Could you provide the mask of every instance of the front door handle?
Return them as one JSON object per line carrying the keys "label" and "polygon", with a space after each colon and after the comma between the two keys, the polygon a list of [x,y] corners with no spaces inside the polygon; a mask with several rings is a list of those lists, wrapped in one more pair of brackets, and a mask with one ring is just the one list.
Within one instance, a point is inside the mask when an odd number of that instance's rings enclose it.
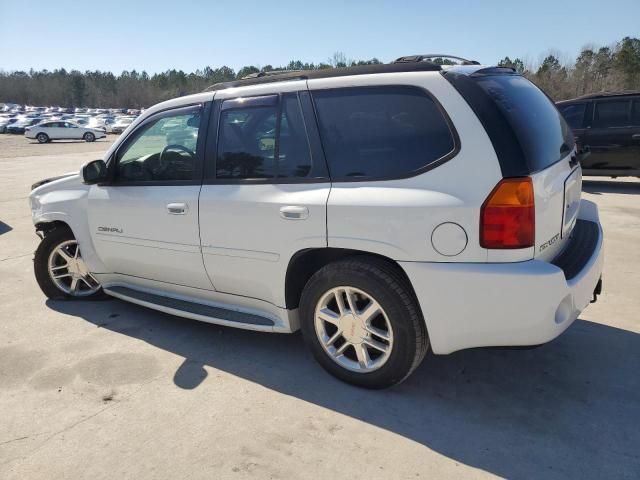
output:
{"label": "front door handle", "polygon": [[640,134],[633,134],[631,138],[635,140],[639,140],[640,138]]}
{"label": "front door handle", "polygon": [[171,203],[166,206],[168,214],[179,215],[183,215],[187,213],[188,209],[188,205],[185,203]]}
{"label": "front door handle", "polygon": [[303,206],[284,206],[280,208],[280,216],[285,219],[292,220],[303,220],[309,217],[309,211],[307,207]]}

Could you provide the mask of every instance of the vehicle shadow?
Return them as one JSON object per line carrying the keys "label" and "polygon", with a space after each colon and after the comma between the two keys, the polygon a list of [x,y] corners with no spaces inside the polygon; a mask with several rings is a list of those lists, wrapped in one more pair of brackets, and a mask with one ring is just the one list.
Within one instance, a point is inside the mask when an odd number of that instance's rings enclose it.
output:
{"label": "vehicle shadow", "polygon": [[232,329],[178,318],[115,300],[111,302],[48,302],[49,308],[83,318],[100,327],[141,340],[186,359],[174,374],[174,384],[183,389],[196,389],[207,377],[205,366],[213,367],[283,393],[368,423],[424,445],[456,461],[508,478],[638,478],[640,465],[640,334],[580,319],[564,334],[552,343],[531,350],[479,349],[463,351],[447,356],[428,355],[423,364],[401,385],[385,391],[368,391],[343,384],[324,372],[308,354],[299,335],[266,334]]}
{"label": "vehicle shadow", "polygon": [[12,230],[12,227],[9,225],[1,221],[0,222],[0,235],[7,233]]}
{"label": "vehicle shadow", "polygon": [[640,194],[640,182],[623,182],[612,180],[588,180],[583,178],[582,190],[589,193],[596,194],[596,195],[605,193],[626,194]]}

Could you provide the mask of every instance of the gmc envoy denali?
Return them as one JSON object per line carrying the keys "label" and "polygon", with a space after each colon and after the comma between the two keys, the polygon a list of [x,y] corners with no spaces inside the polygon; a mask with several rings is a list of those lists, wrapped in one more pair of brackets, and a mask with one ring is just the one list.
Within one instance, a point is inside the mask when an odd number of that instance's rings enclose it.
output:
{"label": "gmc envoy denali", "polygon": [[571,130],[545,93],[511,69],[483,66],[468,60],[454,66],[439,66],[426,55],[403,57],[390,64],[304,72],[280,72],[212,86],[207,91],[157,104],[134,121],[101,159],[86,164],[80,173],[37,182],[30,196],[33,221],[42,240],[35,254],[35,276],[45,295],[52,299],[114,297],[183,317],[244,329],[289,333],[300,328],[308,346],[321,366],[340,379],[363,387],[382,388],[401,382],[419,365],[430,347],[436,355],[472,347],[538,345],[559,336],[602,290],[603,236],[596,205],[581,198],[581,171]]}

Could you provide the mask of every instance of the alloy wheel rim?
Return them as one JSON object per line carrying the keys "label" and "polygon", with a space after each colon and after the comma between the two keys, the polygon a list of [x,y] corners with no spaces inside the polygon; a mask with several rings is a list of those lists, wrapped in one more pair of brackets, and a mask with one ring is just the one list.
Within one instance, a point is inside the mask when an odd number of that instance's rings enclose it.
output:
{"label": "alloy wheel rim", "polygon": [[342,367],[354,372],[368,373],[379,369],[388,361],[393,348],[393,330],[385,311],[373,296],[359,289],[348,286],[340,286],[327,291],[317,303],[314,314],[314,320],[316,335],[324,350],[333,361]]}
{"label": "alloy wheel rim", "polygon": [[99,290],[100,284],[90,272],[86,264],[82,258],[78,244],[76,240],[68,240],[59,244],[51,253],[48,260],[48,271],[51,279],[58,289],[69,295],[79,297],[87,296],[92,294]]}

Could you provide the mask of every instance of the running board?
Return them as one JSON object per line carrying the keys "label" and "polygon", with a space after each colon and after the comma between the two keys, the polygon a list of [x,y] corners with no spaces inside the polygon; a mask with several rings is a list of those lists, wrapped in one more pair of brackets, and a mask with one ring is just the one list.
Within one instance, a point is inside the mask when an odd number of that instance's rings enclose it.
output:
{"label": "running board", "polygon": [[167,313],[200,321],[253,330],[272,331],[275,323],[272,319],[259,315],[188,301],[167,297],[120,286],[104,287],[104,293],[123,300]]}

